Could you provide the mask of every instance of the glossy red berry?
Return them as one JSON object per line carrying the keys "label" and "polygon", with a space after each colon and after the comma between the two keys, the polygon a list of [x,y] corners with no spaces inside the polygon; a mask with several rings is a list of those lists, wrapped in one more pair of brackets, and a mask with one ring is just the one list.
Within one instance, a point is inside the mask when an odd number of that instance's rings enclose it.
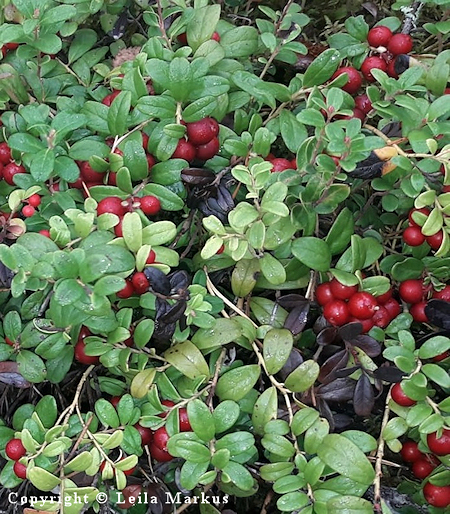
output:
{"label": "glossy red berry", "polygon": [[132,282],[135,292],[140,295],[143,294],[148,291],[149,287],[149,282],[146,276],[143,272],[137,272],[133,275],[132,280]]}
{"label": "glossy red berry", "polygon": [[13,470],[17,477],[22,479],[26,479],[27,477],[26,470],[27,472],[27,467],[23,464],[19,462],[15,462],[13,468]]}
{"label": "glossy red berry", "polygon": [[140,205],[140,209],[147,215],[156,215],[161,209],[161,204],[160,200],[156,197],[152,195],[148,195],[139,199]]}
{"label": "glossy red berry", "polygon": [[433,453],[440,456],[450,455],[450,430],[444,428],[441,435],[439,437],[437,432],[432,433],[428,434],[427,438],[427,442],[428,446]]}
{"label": "glossy red berry", "polygon": [[146,154],[146,158],[148,166],[149,171],[151,170],[154,165],[155,165],[156,161],[154,156],[150,154]]}
{"label": "glossy red berry", "polygon": [[219,125],[216,120],[210,117],[206,117],[196,122],[187,123],[186,127],[187,137],[189,141],[195,146],[204,145],[209,142],[214,138],[218,136],[219,132]]}
{"label": "glossy red berry", "polygon": [[399,293],[402,300],[408,303],[414,304],[415,303],[419,303],[422,299],[424,295],[423,281],[418,279],[408,279],[401,283],[399,287]]}
{"label": "glossy red berry", "polygon": [[387,65],[385,61],[381,58],[377,56],[366,57],[361,66],[361,72],[366,80],[369,82],[374,82],[375,78],[372,74],[372,69],[379,69],[385,72],[387,71]]}
{"label": "glossy red berry", "polygon": [[354,67],[348,66],[346,67],[342,67],[337,70],[332,76],[332,80],[336,79],[339,76],[346,73],[348,77],[347,81],[343,87],[342,85],[343,90],[350,94],[356,93],[361,86],[362,80],[360,73]]}
{"label": "glossy red berry", "polygon": [[417,209],[413,209],[409,211],[408,218],[410,225],[415,226],[419,226],[414,220],[413,215],[414,217],[414,213],[420,213],[427,217],[430,213],[430,211],[428,208],[424,207],[424,208]]}
{"label": "glossy red berry", "polygon": [[402,387],[401,389],[401,384],[400,382],[395,384],[394,385],[391,390],[391,396],[394,402],[401,406],[407,407],[412,406],[416,404],[416,401],[410,398],[404,393]]}
{"label": "glossy red berry", "polygon": [[220,42],[220,36],[218,32],[214,32],[211,37],[212,40],[216,40],[214,41]]}
{"label": "glossy red berry", "polygon": [[146,264],[153,264],[155,262],[156,256],[155,252],[152,250],[150,250],[149,254],[146,260]]}
{"label": "glossy red berry", "polygon": [[438,291],[434,291],[432,295],[432,298],[439,299],[449,302],[450,302],[450,285],[446,285],[442,290]]}
{"label": "glossy red berry", "polygon": [[333,300],[325,305],[323,309],[323,314],[326,320],[331,324],[337,326],[341,326],[349,322],[350,316],[349,310],[346,302],[339,300]]}
{"label": "glossy red berry", "polygon": [[22,213],[24,217],[32,217],[35,213],[36,211],[34,207],[30,205],[25,205],[22,209]]}
{"label": "glossy red berry", "polygon": [[203,145],[198,145],[196,148],[196,156],[198,160],[204,161],[208,160],[214,157],[219,152],[220,148],[220,143],[218,138],[214,137],[207,143]]}
{"label": "glossy red berry", "polygon": [[105,96],[102,101],[103,104],[109,107],[117,96],[119,95],[121,91],[119,90],[114,90],[113,92]]}
{"label": "glossy red berry", "polygon": [[376,326],[382,328],[386,328],[390,321],[391,321],[391,317],[390,314],[387,309],[383,306],[379,306],[378,310],[373,314],[372,319],[374,326]]}
{"label": "glossy red berry", "polygon": [[425,242],[426,238],[422,233],[421,227],[413,225],[415,226],[410,226],[405,229],[402,236],[404,243],[412,247],[420,246]]}
{"label": "glossy red berry", "polygon": [[34,207],[38,207],[41,203],[41,199],[40,195],[36,194],[32,194],[27,200],[28,204]]}
{"label": "glossy red berry", "polygon": [[5,451],[7,457],[11,459],[16,461],[23,457],[26,453],[26,450],[21,440],[17,438],[13,438],[6,444]]}
{"label": "glossy red berry", "polygon": [[14,178],[15,175],[22,173],[26,173],[26,172],[25,168],[21,165],[16,164],[14,161],[4,166],[3,171],[3,177],[7,184],[11,185],[15,185]]}
{"label": "glossy red berry", "polygon": [[354,322],[358,323],[362,325],[362,332],[365,333],[369,332],[372,328],[373,328],[374,324],[373,318],[365,319],[360,319],[353,317],[349,318],[349,322]]}
{"label": "glossy red berry", "polygon": [[85,182],[96,183],[102,183],[103,178],[105,173],[100,173],[95,171],[91,166],[88,161],[83,161],[78,163],[80,170],[80,175],[81,179]]}
{"label": "glossy red berry", "polygon": [[100,215],[106,213],[110,213],[115,214],[121,218],[126,212],[126,207],[122,205],[123,200],[120,198],[115,196],[111,196],[103,199],[98,203],[97,208],[97,214]]}
{"label": "glossy red berry", "polygon": [[369,45],[376,48],[380,46],[386,47],[388,43],[393,35],[392,31],[388,27],[380,25],[375,27],[371,28],[368,33],[367,38]]}
{"label": "glossy red berry", "polygon": [[341,283],[335,278],[334,278],[329,282],[330,286],[331,294],[337,299],[343,300],[347,300],[351,298],[358,290],[358,285],[348,286]]}
{"label": "glossy red berry", "polygon": [[421,480],[425,479],[426,477],[430,475],[435,468],[440,464],[439,460],[432,456],[425,455],[414,462],[413,461],[412,467],[412,471],[415,477]]}
{"label": "glossy red berry", "polygon": [[427,303],[426,301],[422,301],[413,305],[409,308],[409,311],[415,322],[422,323],[426,323],[429,321],[425,311],[426,305],[427,307]]}
{"label": "glossy red berry", "polygon": [[438,250],[442,244],[443,238],[444,236],[442,228],[440,231],[439,231],[435,234],[431,236],[426,236],[426,240],[429,246],[434,250]]}
{"label": "glossy red berry", "polygon": [[75,346],[74,356],[77,361],[83,364],[88,365],[96,365],[100,363],[100,360],[98,356],[90,356],[85,353],[85,344],[83,340],[78,340]]}
{"label": "glossy red berry", "polygon": [[355,97],[355,108],[359,109],[361,111],[366,115],[372,110],[372,104],[367,94],[362,94]]}
{"label": "glossy red berry", "polygon": [[193,161],[195,159],[197,152],[196,147],[192,143],[188,141],[183,138],[181,138],[178,143],[176,148],[173,154],[172,153],[172,158],[184,159],[189,162]]}
{"label": "glossy red berry", "polygon": [[135,427],[138,431],[141,437],[141,442],[142,446],[148,445],[152,442],[153,438],[153,431],[149,428],[143,427],[138,423],[133,426]]}
{"label": "glossy red berry", "polygon": [[389,41],[387,47],[388,51],[394,55],[407,54],[412,51],[413,45],[413,41],[411,37],[407,34],[403,34],[399,33],[392,36]]}
{"label": "glossy red berry", "polygon": [[377,299],[378,304],[383,305],[389,300],[392,298],[392,294],[393,292],[391,287],[387,292],[381,295],[376,296],[376,301]]}
{"label": "glossy red berry", "polygon": [[383,304],[383,306],[388,312],[391,320],[395,319],[401,312],[401,307],[398,301],[393,298],[392,298]]}
{"label": "glossy red berry", "polygon": [[110,402],[116,409],[122,397],[120,396],[114,396],[110,398]]}
{"label": "glossy red berry", "polygon": [[220,248],[217,250],[216,255],[219,255],[223,253],[225,249],[225,245],[223,243]]}
{"label": "glossy red berry", "polygon": [[135,291],[132,281],[130,279],[126,279],[126,283],[124,288],[123,289],[116,293],[119,298],[124,299],[130,298],[134,293]]}
{"label": "glossy red berry", "polygon": [[359,319],[364,319],[371,318],[374,314],[378,307],[378,303],[376,299],[372,294],[365,292],[358,292],[353,295],[349,300],[348,304],[348,308],[351,316],[355,317]]}
{"label": "glossy red berry", "polygon": [[425,455],[419,450],[417,442],[410,440],[403,442],[402,448],[400,453],[403,460],[410,463],[414,462],[418,460]]}
{"label": "glossy red berry", "polygon": [[11,156],[11,150],[7,143],[5,142],[1,142],[0,145],[0,163],[4,165],[6,165],[11,162],[12,157]]}
{"label": "glossy red berry", "polygon": [[160,403],[164,406],[169,408],[161,413],[157,415],[162,418],[166,418],[169,413],[170,409],[175,406],[175,403],[173,401],[169,400],[164,400]]}
{"label": "glossy red berry", "polygon": [[423,489],[424,496],[427,502],[431,505],[438,508],[447,508],[450,504],[450,485],[440,486],[434,485],[427,481]]}
{"label": "glossy red berry", "polygon": [[169,439],[169,436],[165,427],[162,427],[155,431],[152,444],[150,444],[149,449],[151,454],[154,459],[160,462],[166,462],[172,460],[173,456],[168,452],[167,447],[167,443]]}
{"label": "glossy red berry", "polygon": [[186,408],[180,408],[179,411],[179,428],[181,432],[191,431],[193,429],[192,428],[189,421]]}
{"label": "glossy red berry", "polygon": [[450,357],[450,351],[446,351],[432,358],[434,359],[431,359],[435,362],[440,362]]}
{"label": "glossy red berry", "polygon": [[147,152],[149,141],[149,136],[145,133],[143,132],[141,133],[142,137],[142,145],[145,151],[146,150]]}
{"label": "glossy red berry", "polygon": [[288,169],[292,169],[292,164],[290,160],[283,158],[275,158],[271,161],[273,165],[271,172],[280,172],[284,171]]}
{"label": "glossy red berry", "polygon": [[330,282],[326,282],[317,286],[315,293],[316,299],[319,304],[319,305],[324,306],[328,303],[335,299],[331,291]]}

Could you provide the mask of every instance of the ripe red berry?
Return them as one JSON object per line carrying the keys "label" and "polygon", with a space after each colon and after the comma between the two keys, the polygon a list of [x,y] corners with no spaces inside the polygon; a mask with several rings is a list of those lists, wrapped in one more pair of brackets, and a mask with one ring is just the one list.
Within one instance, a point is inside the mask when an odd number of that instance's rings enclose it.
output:
{"label": "ripe red berry", "polygon": [[372,104],[367,94],[362,94],[357,96],[356,96],[354,100],[355,102],[355,108],[359,109],[361,111],[366,115],[372,110]]}
{"label": "ripe red berry", "polygon": [[3,177],[7,184],[11,185],[15,185],[15,183],[13,179],[16,174],[25,173],[27,173],[26,172],[25,168],[21,165],[16,164],[14,161],[4,166],[3,171]]}
{"label": "ripe red berry", "polygon": [[430,211],[428,208],[424,207],[424,208],[417,209],[413,209],[409,211],[408,218],[410,225],[415,226],[420,226],[414,221],[413,217],[414,213],[420,213],[427,217],[430,213]]}
{"label": "ripe red berry", "polygon": [[395,69],[395,59],[397,58],[392,58],[394,59],[390,59],[387,64],[387,72],[388,76],[393,78],[397,79],[400,77],[399,76]]}
{"label": "ripe red berry", "polygon": [[100,217],[101,214],[108,213],[116,214],[117,216],[122,217],[126,212],[126,207],[122,205],[123,200],[121,198],[114,196],[110,196],[112,197],[107,197],[101,200],[100,201],[97,206],[97,213]]}
{"label": "ripe red berry", "polygon": [[170,409],[175,406],[175,403],[173,401],[169,400],[164,400],[160,403],[164,406],[170,408],[167,410],[166,410],[161,413],[157,415],[162,418],[166,418],[169,413],[169,410]]}
{"label": "ripe red berry", "polygon": [[197,151],[194,145],[190,142],[183,138],[181,138],[178,143],[176,148],[173,154],[172,153],[172,158],[176,158],[183,159],[189,162],[193,161],[196,157]]}
{"label": "ripe red berry", "polygon": [[450,485],[441,486],[437,486],[427,482],[423,489],[424,496],[427,502],[431,505],[438,508],[447,508],[450,504]]}
{"label": "ripe red berry", "polygon": [[347,81],[343,87],[342,85],[343,90],[350,94],[355,94],[360,87],[362,83],[362,79],[360,73],[354,67],[349,66],[345,67],[341,67],[332,75],[332,80],[336,79],[339,76],[346,73],[348,77]]}
{"label": "ripe red berry", "polygon": [[146,158],[148,166],[149,171],[151,170],[154,165],[155,165],[156,161],[153,155],[149,154],[146,154]]}
{"label": "ripe red berry", "polygon": [[368,33],[367,38],[369,45],[376,48],[380,46],[386,47],[393,34],[391,30],[387,27],[382,25],[371,28]]}
{"label": "ripe red berry", "polygon": [[162,427],[155,431],[153,441],[150,445],[149,448],[151,454],[154,459],[160,462],[166,462],[172,460],[173,456],[168,452],[167,447],[167,443],[169,439],[169,436],[165,427]]}
{"label": "ripe red berry", "polygon": [[402,387],[401,389],[401,384],[400,382],[395,384],[394,385],[391,390],[391,396],[394,402],[401,406],[408,407],[416,404],[416,401],[410,398],[404,393]]}
{"label": "ripe red berry", "polygon": [[450,285],[446,285],[442,290],[433,292],[432,298],[439,299],[449,302],[450,302]]}
{"label": "ripe red berry", "polygon": [[121,396],[114,396],[110,398],[110,402],[116,409],[121,399]]}
{"label": "ripe red berry", "polygon": [[195,146],[204,145],[212,140],[213,138],[218,136],[219,132],[219,125],[216,120],[210,117],[206,117],[196,122],[187,123],[186,127],[187,135],[188,140]]}
{"label": "ripe red berry", "polygon": [[373,325],[382,328],[386,328],[390,321],[391,321],[391,317],[390,314],[387,309],[383,306],[379,306],[378,310],[376,311],[372,317]]}
{"label": "ripe red berry", "polygon": [[17,438],[13,438],[6,444],[5,451],[7,457],[15,461],[19,460],[21,458],[26,454],[26,450],[21,440]]}
{"label": "ripe red berry", "polygon": [[149,254],[146,260],[146,264],[153,264],[155,262],[156,256],[155,252],[152,250],[150,250]]}
{"label": "ripe red berry", "polygon": [[207,143],[203,145],[198,145],[196,148],[196,158],[202,161],[205,161],[213,157],[219,152],[220,148],[220,143],[218,138],[214,137]]}
{"label": "ripe red berry", "polygon": [[217,33],[219,32],[214,32],[211,37],[211,39],[216,41],[219,42],[220,42],[220,38],[221,39],[219,34]]}
{"label": "ripe red berry", "polygon": [[139,199],[140,205],[140,209],[147,215],[156,215],[161,209],[161,205],[160,200],[156,197],[152,195],[148,195]]}
{"label": "ripe red berry", "polygon": [[135,292],[140,295],[143,294],[148,291],[149,287],[149,282],[147,278],[143,272],[136,272],[131,279]]}
{"label": "ripe red berry", "polygon": [[11,162],[12,157],[11,156],[11,150],[7,143],[5,142],[1,142],[0,145],[0,163],[4,165],[6,165]]}
{"label": "ripe red berry", "polygon": [[405,229],[402,236],[404,243],[412,247],[419,246],[425,242],[426,238],[422,233],[420,226],[413,225],[415,226],[410,226]]}
{"label": "ripe red berry", "polygon": [[415,322],[422,323],[426,323],[429,321],[427,316],[425,312],[425,309],[427,305],[427,301],[422,301],[413,305],[409,308],[409,311]]}
{"label": "ripe red berry", "polygon": [[141,442],[142,446],[148,445],[152,442],[153,438],[153,431],[149,428],[143,427],[138,423],[133,426],[137,429],[141,436]]}
{"label": "ripe red berry", "polygon": [[442,228],[440,231],[439,231],[435,234],[431,236],[426,236],[426,240],[429,246],[434,250],[438,250],[442,244],[443,238],[444,236]]}
{"label": "ripe red berry", "polygon": [[450,350],[449,352],[448,350],[432,358],[433,362],[440,362],[446,359],[450,356]]}
{"label": "ripe red berry", "polygon": [[393,292],[391,287],[387,292],[381,295],[376,296],[376,298],[377,302],[381,305],[383,305],[389,300],[392,298],[392,294]]}
{"label": "ripe red berry", "polygon": [[351,316],[355,317],[359,319],[366,319],[371,318],[374,314],[378,307],[378,303],[376,299],[372,294],[365,292],[358,292],[353,295],[349,300],[348,304],[348,308]]}
{"label": "ripe red berry", "polygon": [[97,183],[101,184],[105,173],[100,173],[95,171],[91,166],[88,161],[77,162],[80,169],[80,177],[84,182]]}
{"label": "ripe red berry", "polygon": [[387,71],[387,65],[385,61],[381,58],[377,56],[366,57],[361,66],[361,72],[366,80],[369,82],[373,82],[376,80],[372,74],[372,69],[379,69],[385,72]]}
{"label": "ripe red berry", "polygon": [[389,41],[387,47],[388,51],[394,55],[404,54],[408,54],[412,50],[413,46],[413,41],[411,37],[407,34],[403,34],[399,33],[392,36]]}
{"label": "ripe red berry", "polygon": [[25,205],[22,209],[22,213],[24,217],[32,217],[35,213],[36,211],[34,207],[30,205]]}
{"label": "ripe red berry", "polygon": [[225,249],[225,245],[223,243],[220,248],[217,250],[216,254],[219,255],[223,253]]}
{"label": "ripe red berry", "polygon": [[323,309],[323,314],[326,320],[331,324],[337,326],[341,326],[349,322],[350,316],[349,310],[347,305],[348,304],[341,300],[333,300],[325,305]]}
{"label": "ripe red berry", "polygon": [[390,319],[391,320],[392,320],[398,316],[401,312],[401,307],[398,301],[393,298],[392,298],[385,302],[383,306],[387,311],[389,313]]}
{"label": "ripe red berry", "polygon": [[19,462],[15,462],[13,468],[13,470],[17,477],[22,479],[26,479],[27,477],[26,473],[27,469],[27,467],[23,464]]}
{"label": "ripe red berry", "polygon": [[368,319],[360,319],[353,317],[349,318],[349,322],[356,322],[361,324],[362,326],[362,332],[365,333],[369,332],[373,327],[374,325],[373,317]]}
{"label": "ripe red berry", "polygon": [[440,456],[450,455],[450,430],[444,428],[441,435],[439,438],[437,432],[432,433],[428,434],[427,438],[427,442],[428,446],[433,453]]}
{"label": "ripe red berry", "polygon": [[122,219],[120,219],[118,224],[114,226],[114,232],[117,237],[123,237],[123,230],[122,223]]}
{"label": "ripe red berry", "polygon": [[145,133],[143,132],[141,133],[142,137],[142,145],[145,151],[146,150],[147,152],[149,140],[149,136]]}
{"label": "ripe red berry", "polygon": [[271,161],[273,165],[271,172],[281,172],[288,169],[292,169],[292,163],[288,159],[282,158],[275,158]]}
{"label": "ripe red berry", "polygon": [[133,284],[131,280],[132,279],[126,279],[126,284],[124,288],[118,292],[116,293],[119,298],[124,299],[130,298],[134,293],[135,292]]}
{"label": "ripe red berry", "polygon": [[100,363],[100,360],[98,356],[92,356],[86,355],[85,350],[85,344],[83,340],[78,340],[75,346],[75,350],[74,355],[75,359],[79,362],[86,365],[96,365]]}
{"label": "ripe red berry", "polygon": [[189,421],[186,408],[180,408],[179,411],[179,427],[181,432],[191,431],[193,429],[192,428]]}
{"label": "ripe red berry", "polygon": [[119,90],[114,90],[113,92],[105,96],[102,101],[103,104],[109,107],[112,103],[115,98],[119,95],[121,91]]}
{"label": "ripe red berry", "polygon": [[412,467],[412,471],[415,477],[421,480],[425,479],[426,477],[430,475],[435,468],[440,464],[439,460],[432,456],[425,455],[414,462],[413,461]]}
{"label": "ripe red berry", "polygon": [[34,207],[38,207],[41,203],[41,196],[36,193],[32,195],[27,199],[29,205],[33,206]]}
{"label": "ripe red berry", "polygon": [[319,305],[324,306],[328,303],[335,299],[331,291],[330,282],[327,282],[320,284],[316,289],[315,293],[316,299],[319,304]]}
{"label": "ripe red berry", "polygon": [[343,300],[347,300],[351,298],[358,290],[358,286],[356,285],[352,286],[348,286],[341,283],[334,277],[330,282],[330,286],[331,294],[337,299]]}
{"label": "ripe red berry", "polygon": [[183,45],[186,46],[188,44],[187,39],[187,35],[185,31],[184,33],[182,33],[177,36],[177,40]]}
{"label": "ripe red berry", "polygon": [[423,281],[418,279],[408,279],[401,283],[399,287],[399,293],[402,300],[408,303],[414,304],[415,303],[419,303],[422,299],[424,295]]}
{"label": "ripe red berry", "polygon": [[411,440],[409,440],[404,442],[400,453],[404,461],[411,463],[417,461],[425,455],[418,449],[418,443]]}

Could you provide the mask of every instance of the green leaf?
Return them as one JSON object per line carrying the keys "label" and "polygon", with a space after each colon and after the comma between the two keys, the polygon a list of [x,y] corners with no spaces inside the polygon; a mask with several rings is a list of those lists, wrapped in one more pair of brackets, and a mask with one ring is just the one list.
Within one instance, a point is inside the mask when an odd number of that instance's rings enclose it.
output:
{"label": "green leaf", "polygon": [[123,236],[125,243],[130,251],[137,252],[143,244],[142,239],[142,223],[139,214],[136,212],[127,212],[124,216],[122,220],[122,226]]}
{"label": "green leaf", "polygon": [[187,377],[194,380],[200,377],[209,377],[209,368],[203,356],[198,348],[190,341],[184,341],[173,346],[166,351],[164,355],[167,361]]}
{"label": "green leaf", "polygon": [[210,328],[202,328],[198,329],[192,338],[192,341],[201,351],[206,352],[230,343],[237,340],[241,335],[242,330],[238,323],[234,319],[219,318],[215,320],[214,325]]}
{"label": "green leaf", "polygon": [[265,252],[263,257],[259,261],[260,268],[263,275],[271,284],[276,285],[280,285],[286,281],[286,273],[284,268],[282,264],[274,257],[269,253]]}
{"label": "green leaf", "polygon": [[332,512],[338,512],[344,514],[373,514],[373,505],[368,501],[362,498],[354,496],[339,495],[332,498],[327,501],[327,508]]}
{"label": "green leaf", "polygon": [[165,221],[160,221],[154,222],[147,226],[142,230],[142,244],[153,246],[157,246],[166,244],[171,242],[175,237],[177,232],[177,228],[173,222],[164,220]]}
{"label": "green leaf", "polygon": [[82,296],[85,296],[85,291],[83,287],[77,280],[73,279],[62,279],[56,283],[54,290],[54,297],[57,302],[62,306],[71,305],[78,301]]}
{"label": "green leaf", "polygon": [[450,389],[450,378],[449,373],[440,366],[436,364],[424,364],[422,368],[422,372],[432,381],[440,386],[445,389]]}
{"label": "green leaf", "polygon": [[303,87],[307,88],[322,84],[328,80],[338,68],[341,59],[339,51],[331,48],[321,53],[308,67],[303,78]]}
{"label": "green leaf", "polygon": [[187,411],[189,422],[194,432],[202,441],[209,442],[214,438],[215,430],[214,419],[212,413],[205,404],[205,403],[198,399],[193,399],[187,405]]}
{"label": "green leaf", "polygon": [[107,119],[109,131],[112,136],[120,136],[125,134],[128,128],[127,120],[131,105],[131,93],[128,91],[122,91],[113,101],[108,111],[108,115]]}
{"label": "green leaf", "polygon": [[35,466],[27,470],[27,477],[33,484],[37,488],[42,491],[50,491],[60,484],[61,480],[57,477],[46,470],[37,466]]}
{"label": "green leaf", "polygon": [[327,272],[330,268],[332,255],[329,246],[325,241],[315,237],[302,237],[295,240],[292,244],[292,254],[301,262],[312,269],[318,271]]}
{"label": "green leaf", "polygon": [[170,454],[176,457],[181,457],[190,462],[195,463],[200,463],[209,462],[211,457],[210,451],[203,443],[196,440],[192,440],[188,433],[180,433],[173,436],[169,439],[167,447]]}
{"label": "green leaf", "polygon": [[151,385],[152,385],[156,375],[156,370],[153,368],[149,368],[139,372],[133,379],[131,383],[130,390],[130,394],[134,397],[139,399],[144,397],[148,392]]}
{"label": "green leaf", "polygon": [[282,512],[288,512],[301,511],[308,512],[304,509],[311,501],[307,494],[302,492],[289,492],[291,493],[284,494],[278,499],[276,504],[278,509]]}
{"label": "green leaf", "polygon": [[106,427],[118,428],[120,425],[120,421],[116,410],[112,404],[105,399],[101,398],[95,403],[95,412],[98,418],[102,424]]}
{"label": "green leaf", "polygon": [[209,462],[198,463],[194,463],[190,461],[185,461],[181,469],[180,478],[180,482],[185,489],[191,490],[195,488],[199,482],[201,478],[207,470],[209,466]]}
{"label": "green leaf", "polygon": [[20,373],[24,378],[30,382],[35,383],[39,383],[44,381],[47,375],[47,371],[43,360],[32,352],[27,350],[21,350],[17,356],[16,361],[18,365],[18,369]]}
{"label": "green leaf", "polygon": [[240,413],[239,405],[235,402],[231,400],[226,400],[221,402],[220,402],[218,406],[213,410],[213,416],[215,431],[218,434],[226,431],[230,429],[235,423],[239,417]]}
{"label": "green leaf", "polygon": [[216,388],[216,393],[220,400],[230,400],[239,401],[253,388],[260,376],[260,367],[257,365],[245,365],[238,368],[233,369],[223,374],[218,380]]}
{"label": "green leaf", "polygon": [[189,46],[195,51],[199,48],[201,44],[211,39],[211,37],[214,32],[220,17],[221,10],[220,5],[206,5],[206,6],[194,9],[194,13],[187,24],[186,33]]}
{"label": "green leaf", "polygon": [[263,348],[264,362],[265,360],[267,371],[272,375],[280,371],[287,361],[293,346],[293,337],[291,332],[286,329],[275,329],[275,328],[268,331],[264,337]]}
{"label": "green leaf", "polygon": [[291,152],[296,153],[303,142],[307,137],[307,131],[304,125],[287,109],[283,109],[280,113],[280,119],[279,117],[281,135],[285,144]]}
{"label": "green leaf", "polygon": [[374,469],[362,451],[352,442],[340,435],[336,434],[328,434],[323,440],[317,451],[318,456],[325,464],[338,473],[358,483],[364,484],[368,486],[372,483],[375,477]]}
{"label": "green leaf", "polygon": [[252,420],[254,432],[259,435],[264,435],[264,431],[266,424],[272,419],[277,419],[278,403],[277,389],[273,386],[266,389],[258,398],[254,406],[252,416]]}
{"label": "green leaf", "polygon": [[225,57],[229,57],[233,59],[248,57],[256,51],[258,44],[258,32],[254,27],[246,26],[242,26],[233,28],[222,34],[220,43],[225,52]]}
{"label": "green leaf", "polygon": [[53,427],[53,426],[56,421],[58,412],[55,398],[51,395],[46,395],[41,398],[37,404],[35,410],[44,427],[49,428]]}
{"label": "green leaf", "polygon": [[318,376],[320,371],[320,367],[315,361],[311,360],[307,360],[299,366],[291,373],[290,373],[285,382],[286,387],[293,392],[303,392],[312,387]]}
{"label": "green leaf", "polygon": [[442,354],[449,350],[450,350],[450,338],[442,336],[436,336],[429,339],[423,343],[419,349],[419,358],[424,359],[429,359]]}
{"label": "green leaf", "polygon": [[287,459],[291,458],[295,453],[295,448],[293,444],[285,437],[277,434],[271,433],[266,433],[262,439],[261,443],[265,449],[271,453],[281,457]]}
{"label": "green leaf", "polygon": [[230,461],[227,466],[223,469],[223,473],[227,475],[236,486],[243,490],[248,490],[252,489],[254,481],[252,476],[248,470],[242,465],[234,461]]}
{"label": "green leaf", "polygon": [[182,116],[184,121],[188,123],[198,121],[212,114],[217,106],[217,101],[215,97],[211,96],[204,96],[190,103],[183,111]]}
{"label": "green leaf", "polygon": [[39,182],[43,182],[47,180],[52,174],[54,168],[55,160],[55,152],[50,149],[46,149],[38,151],[33,157],[30,166],[30,173],[35,180]]}
{"label": "green leaf", "polygon": [[257,276],[260,271],[260,264],[258,259],[254,258],[255,259],[242,259],[237,262],[233,271],[231,279],[231,286],[234,295],[243,298],[252,292],[257,282]]}
{"label": "green leaf", "polygon": [[144,180],[148,174],[148,164],[145,151],[140,142],[132,139],[127,139],[121,147],[124,153],[123,158],[124,165],[130,172],[130,176],[133,181]]}

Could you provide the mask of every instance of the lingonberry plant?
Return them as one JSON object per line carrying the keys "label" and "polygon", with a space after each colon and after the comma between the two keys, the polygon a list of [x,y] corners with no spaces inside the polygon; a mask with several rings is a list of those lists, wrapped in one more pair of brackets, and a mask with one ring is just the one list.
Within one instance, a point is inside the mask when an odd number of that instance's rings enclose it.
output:
{"label": "lingonberry plant", "polygon": [[0,494],[0,510],[7,512],[131,512],[193,512],[392,513],[390,499],[395,492],[406,493],[410,508],[440,513],[450,506],[450,357],[450,139],[448,14],[441,2],[397,2],[377,10],[373,3],[360,13],[318,12],[315,7],[294,2],[179,0],[95,2],[12,0],[1,9],[0,118],[0,278],[1,486],[30,500],[28,505],[11,502],[15,495]]}

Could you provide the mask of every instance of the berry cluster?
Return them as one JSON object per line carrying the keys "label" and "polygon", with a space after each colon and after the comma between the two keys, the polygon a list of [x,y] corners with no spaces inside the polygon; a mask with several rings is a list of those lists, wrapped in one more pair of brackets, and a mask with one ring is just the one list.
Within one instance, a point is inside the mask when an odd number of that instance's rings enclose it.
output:
{"label": "berry cluster", "polygon": [[[437,456],[444,457],[450,455],[450,430],[443,429],[441,436],[436,431],[427,435],[427,444],[431,453],[425,453],[420,450],[418,443],[412,440],[408,440],[404,442],[400,453],[403,460],[411,465],[411,469],[413,474],[417,479],[422,480],[426,479],[441,463]],[[427,481],[423,488],[423,493],[426,500],[430,505],[440,508],[447,508],[450,504],[450,485],[438,486],[434,485]],[[402,396],[397,393],[396,398],[402,402]],[[391,391],[393,399],[398,403],[393,396],[395,385]]]}
{"label": "berry cluster", "polygon": [[181,138],[171,158],[178,158],[186,160],[190,163],[196,159],[201,161],[205,161],[215,156],[220,149],[220,145],[218,137],[219,131],[219,125],[216,120],[210,117],[207,117],[195,122],[187,123],[182,122],[186,127],[186,135]]}
{"label": "berry cluster", "polygon": [[428,318],[425,311],[427,304],[427,296],[431,290],[431,286],[427,286],[421,279],[409,279],[400,283],[398,291],[401,299],[406,303],[410,304],[409,311],[415,322],[424,323],[428,322]]}
{"label": "berry cluster", "polygon": [[17,477],[22,479],[26,479],[26,473],[27,467],[22,463],[18,461],[26,455],[26,450],[21,440],[17,438],[12,439],[6,444],[5,451],[7,457],[15,462],[14,463],[13,470]]}
{"label": "berry cluster", "polygon": [[297,166],[296,157],[291,160],[284,158],[279,158],[275,157],[272,153],[269,153],[265,159],[266,161],[271,162],[273,166],[270,172],[280,172],[284,171],[288,169],[292,169],[296,170]]}
{"label": "berry cluster", "polygon": [[409,224],[402,234],[403,240],[409,246],[414,247],[419,246],[426,242],[434,250],[438,250],[442,243],[444,235],[442,229],[430,236],[425,236],[422,232],[422,227],[430,213],[429,209],[425,207],[422,208],[409,210],[408,218]]}
{"label": "berry cluster", "polygon": [[331,281],[320,284],[315,291],[317,301],[323,308],[323,314],[326,320],[331,324],[335,326],[341,326],[350,322],[358,322],[362,324],[363,328],[363,332],[367,332],[374,326],[385,328],[389,323],[393,319],[400,313],[401,309],[399,304],[392,296],[392,290],[376,297],[368,292],[360,291],[357,285],[351,286],[347,286],[339,282],[335,277]]}
{"label": "berry cluster", "polygon": [[13,179],[16,174],[21,173],[26,173],[25,167],[16,163],[13,159],[11,155],[11,150],[6,142],[0,142],[0,178],[3,178],[7,184],[11,186],[16,186]]}
{"label": "berry cluster", "polygon": [[41,203],[41,198],[39,194],[35,193],[25,200],[26,204],[22,209],[22,213],[24,217],[31,217],[35,214],[36,210],[36,209]]}

